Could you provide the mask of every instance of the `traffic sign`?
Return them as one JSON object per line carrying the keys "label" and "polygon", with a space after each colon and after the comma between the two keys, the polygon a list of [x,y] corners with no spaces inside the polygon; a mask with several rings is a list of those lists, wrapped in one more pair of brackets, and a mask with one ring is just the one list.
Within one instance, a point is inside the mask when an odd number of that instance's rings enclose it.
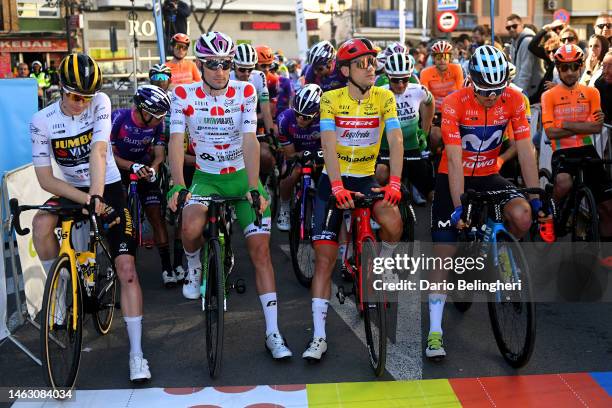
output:
{"label": "traffic sign", "polygon": [[553,21],[556,20],[560,20],[564,22],[565,24],[569,24],[570,20],[570,12],[565,9],[561,8],[561,9],[556,10],[553,15]]}
{"label": "traffic sign", "polygon": [[459,19],[457,15],[454,11],[446,11],[438,14],[437,23],[439,30],[443,32],[451,32],[453,31],[458,27]]}
{"label": "traffic sign", "polygon": [[437,0],[437,10],[440,11],[453,11],[458,10],[459,6],[458,3],[460,2],[457,0]]}

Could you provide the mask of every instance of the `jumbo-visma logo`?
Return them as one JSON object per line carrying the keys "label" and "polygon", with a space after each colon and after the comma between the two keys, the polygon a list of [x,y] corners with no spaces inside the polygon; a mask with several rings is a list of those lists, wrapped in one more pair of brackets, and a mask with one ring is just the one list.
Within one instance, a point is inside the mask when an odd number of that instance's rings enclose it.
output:
{"label": "jumbo-visma logo", "polygon": [[60,166],[69,167],[74,167],[79,165],[88,163],[91,147],[91,143],[93,136],[93,129],[89,129],[79,134],[71,137],[54,139],[52,141],[52,146],[55,158]]}

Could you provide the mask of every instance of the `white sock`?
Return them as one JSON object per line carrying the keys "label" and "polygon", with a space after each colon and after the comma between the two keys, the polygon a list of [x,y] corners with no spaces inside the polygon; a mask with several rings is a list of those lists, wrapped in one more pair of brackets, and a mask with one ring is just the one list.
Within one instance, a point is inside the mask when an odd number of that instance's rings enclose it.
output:
{"label": "white sock", "polygon": [[126,323],[130,345],[130,357],[138,356],[142,358],[143,354],[141,346],[142,324],[142,316],[136,316],[132,317],[124,317],[124,320]]}
{"label": "white sock", "polygon": [[42,265],[45,272],[48,276],[51,267],[55,261],[57,259],[53,258],[55,259],[47,260],[41,260]]}
{"label": "white sock", "polygon": [[200,249],[197,249],[195,252],[191,253],[186,250],[184,250],[187,260],[189,274],[194,274],[195,269],[201,269]]}
{"label": "white sock", "polygon": [[326,299],[316,298],[312,298],[312,312],[313,316],[314,332],[313,337],[326,339],[325,325],[326,321],[328,307],[329,301]]}
{"label": "white sock", "polygon": [[264,312],[264,316],[266,325],[266,337],[273,333],[279,333],[277,322],[277,296],[276,292],[271,292],[259,296],[262,306]]}
{"label": "white sock", "polygon": [[443,333],[441,325],[442,321],[444,305],[446,300],[447,294],[441,294],[433,293],[428,295],[429,301],[430,328],[430,332],[438,332]]}

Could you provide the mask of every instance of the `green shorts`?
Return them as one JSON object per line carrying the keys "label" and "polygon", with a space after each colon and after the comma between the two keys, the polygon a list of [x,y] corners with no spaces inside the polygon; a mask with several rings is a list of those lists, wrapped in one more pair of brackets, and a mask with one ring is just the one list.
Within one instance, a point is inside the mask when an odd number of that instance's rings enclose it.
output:
{"label": "green shorts", "polygon": [[[245,196],[248,191],[248,178],[246,169],[242,169],[233,173],[225,174],[215,174],[205,173],[196,169],[190,189],[192,195],[207,197],[216,194],[222,196]],[[255,234],[265,233],[270,234],[271,218],[271,213],[269,205],[264,212],[260,228],[255,225],[255,213],[251,205],[248,201],[240,201],[233,204],[238,221],[240,226],[244,232],[245,237]],[[258,183],[258,192],[269,201],[269,196],[259,181]],[[187,203],[186,205],[201,204],[200,202],[194,200]]]}

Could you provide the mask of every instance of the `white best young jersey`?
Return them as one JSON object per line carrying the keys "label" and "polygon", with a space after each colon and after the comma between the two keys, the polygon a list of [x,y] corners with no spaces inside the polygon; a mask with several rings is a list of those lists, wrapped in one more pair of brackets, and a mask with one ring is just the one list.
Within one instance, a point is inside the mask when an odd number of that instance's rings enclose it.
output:
{"label": "white best young jersey", "polygon": [[[255,87],[258,97],[259,102],[269,102],[269,91],[267,87],[267,83],[265,75],[262,71],[254,70],[250,74],[248,81],[250,83]],[[238,80],[236,76],[234,71],[231,71],[230,76],[230,80]]]}
{"label": "white best young jersey", "polygon": [[60,109],[61,100],[56,102],[33,115],[30,126],[33,163],[35,167],[51,167],[51,156],[55,159],[67,182],[76,187],[90,187],[90,154],[93,143],[102,142],[107,143],[105,184],[120,181],[121,177],[113,156],[110,142],[111,122],[111,105],[109,97],[102,92],[98,92],[84,112],[77,116],[67,116]]}
{"label": "white best young jersey", "polygon": [[242,147],[243,133],[256,133],[257,118],[256,113],[256,90],[250,83],[246,82],[230,80],[224,95],[218,96],[211,96],[204,93],[201,82],[176,87],[172,94],[170,134],[184,133],[187,127],[189,132],[190,143],[196,156],[196,168],[205,173],[218,174],[232,173],[245,167]]}

